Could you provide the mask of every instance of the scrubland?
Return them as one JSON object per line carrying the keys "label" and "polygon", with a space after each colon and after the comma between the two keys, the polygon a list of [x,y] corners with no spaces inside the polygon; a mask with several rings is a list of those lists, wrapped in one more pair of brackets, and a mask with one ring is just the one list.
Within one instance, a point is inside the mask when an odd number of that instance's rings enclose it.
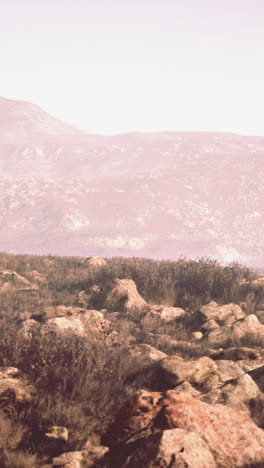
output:
{"label": "scrubland", "polygon": [[[205,405],[224,404],[229,408],[247,413],[260,432],[264,426],[264,408],[261,377],[252,378],[253,385],[258,386],[259,392],[243,388],[242,376],[264,366],[264,333],[262,328],[264,320],[264,288],[258,272],[236,263],[224,266],[209,258],[193,260],[160,261],[138,258],[110,258],[101,265],[91,265],[90,260],[78,257],[67,257],[12,255],[1,253],[0,259],[0,465],[5,468],[102,466],[109,467],[183,467],[180,463],[155,459],[156,455],[144,462],[140,455],[131,461],[124,448],[127,443],[121,436],[122,446],[120,458],[116,456],[115,442],[109,442],[109,427],[113,431],[116,416],[137,392],[169,392],[184,384],[192,398],[196,398],[195,392],[199,392]],[[235,348],[239,358],[221,356],[221,362],[240,362],[241,375],[229,370],[227,380],[216,366],[218,361],[217,353],[224,353]],[[215,455],[215,466],[260,466],[260,458],[245,460],[238,465],[230,459],[221,462]],[[240,382],[239,392],[234,384],[233,393],[240,396],[229,404],[230,396],[228,388],[216,397],[212,394],[233,379]],[[195,378],[181,369],[184,363],[190,363],[189,368],[195,364]],[[55,428],[64,428],[68,435],[48,436]],[[73,461],[65,461],[61,455],[74,452]],[[185,466],[208,466],[198,464],[193,454],[193,463]],[[212,376],[218,379],[217,387],[212,383]],[[140,454],[136,440],[131,440]],[[178,377],[179,372],[185,372],[184,377]]]}

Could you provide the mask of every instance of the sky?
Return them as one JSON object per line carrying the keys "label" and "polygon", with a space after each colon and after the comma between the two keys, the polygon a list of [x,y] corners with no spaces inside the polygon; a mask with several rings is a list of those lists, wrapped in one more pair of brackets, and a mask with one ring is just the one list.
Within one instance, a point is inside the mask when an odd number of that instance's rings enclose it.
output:
{"label": "sky", "polygon": [[135,131],[147,132],[156,131],[223,131],[264,136],[264,0],[44,0],[2,0],[0,7],[0,96],[29,101],[40,106],[51,114],[90,133],[113,134]]}

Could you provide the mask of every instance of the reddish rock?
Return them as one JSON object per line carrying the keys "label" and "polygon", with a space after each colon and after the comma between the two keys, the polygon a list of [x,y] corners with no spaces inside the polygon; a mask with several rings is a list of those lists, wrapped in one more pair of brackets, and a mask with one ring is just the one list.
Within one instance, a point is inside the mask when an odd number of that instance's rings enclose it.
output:
{"label": "reddish rock", "polygon": [[[172,390],[165,393],[155,392],[151,393],[141,390],[134,395],[121,409],[105,437],[104,443],[110,446],[113,456],[120,448],[124,457],[127,449],[132,461],[130,447],[131,442],[136,450],[141,443],[142,458],[151,438],[157,436],[159,445],[167,429],[181,429],[189,434],[194,434],[205,442],[213,457],[216,466],[228,468],[242,467],[247,464],[254,463],[264,464],[264,432],[256,426],[245,412],[237,411],[219,404],[215,405],[207,404],[196,399],[185,393],[178,394]],[[137,466],[156,467],[182,467],[187,465],[181,464],[155,464],[155,455],[152,460],[148,460],[146,465],[142,464]],[[116,464],[115,468],[124,467],[135,468],[136,464]],[[196,466],[194,462],[189,467],[206,466],[201,464]],[[191,450],[186,441],[186,451]],[[159,436],[154,435],[158,432]]]}

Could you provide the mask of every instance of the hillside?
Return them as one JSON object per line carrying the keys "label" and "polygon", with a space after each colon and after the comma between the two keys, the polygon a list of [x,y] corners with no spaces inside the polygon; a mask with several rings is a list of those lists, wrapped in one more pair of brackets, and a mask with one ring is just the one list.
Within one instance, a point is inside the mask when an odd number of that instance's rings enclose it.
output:
{"label": "hillside", "polygon": [[210,255],[223,262],[237,260],[255,266],[264,266],[263,218],[264,138],[220,133],[200,133],[168,132],[153,134],[134,133],[114,136],[99,136],[85,134],[53,118],[32,104],[0,99],[0,204],[1,222],[0,239],[2,250],[19,253],[90,255],[132,255],[162,258],[192,257]]}

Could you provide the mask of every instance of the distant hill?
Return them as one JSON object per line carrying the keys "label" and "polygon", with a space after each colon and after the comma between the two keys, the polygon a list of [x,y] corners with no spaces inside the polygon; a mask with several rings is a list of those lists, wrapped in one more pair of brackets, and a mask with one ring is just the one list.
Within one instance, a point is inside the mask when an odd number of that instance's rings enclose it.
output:
{"label": "distant hill", "polygon": [[264,137],[254,137],[223,133],[169,132],[147,134],[135,133],[113,136],[89,135],[52,117],[33,104],[0,98],[0,240],[1,250],[17,253],[57,254],[62,255],[143,256],[169,258],[205,256],[213,256],[224,262],[235,260],[259,267],[264,265],[264,165]]}

